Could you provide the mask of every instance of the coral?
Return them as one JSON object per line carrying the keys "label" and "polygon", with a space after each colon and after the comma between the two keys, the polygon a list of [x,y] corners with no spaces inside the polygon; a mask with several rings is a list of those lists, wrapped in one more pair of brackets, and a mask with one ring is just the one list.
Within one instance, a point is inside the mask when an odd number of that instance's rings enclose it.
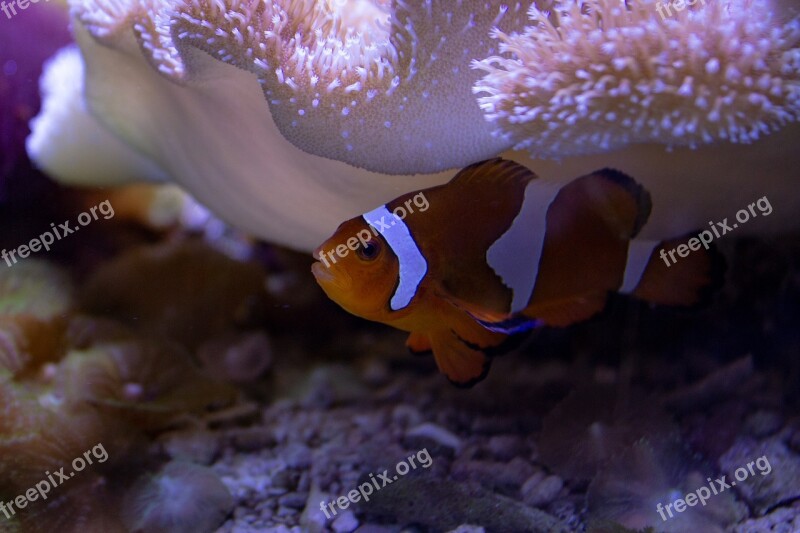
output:
{"label": "coral", "polygon": [[262,332],[243,334],[231,334],[208,342],[199,348],[197,356],[209,374],[233,383],[245,383],[254,381],[263,375],[272,364],[273,350],[268,336]]}
{"label": "coral", "polygon": [[50,487],[48,499],[31,502],[26,510],[17,514],[11,524],[23,531],[34,533],[53,531],[74,532],[83,527],[91,531],[123,532],[114,514],[114,492],[108,477],[110,467],[129,461],[140,443],[136,434],[111,419],[101,419],[91,407],[86,406],[78,412],[56,404],[48,403],[21,385],[13,384],[7,377],[0,377],[0,466],[0,499],[6,502],[26,492],[46,478],[46,474],[64,469],[70,473],[72,460],[100,443],[107,448],[108,463],[94,464],[74,477]]}
{"label": "coral", "polygon": [[72,306],[73,289],[66,274],[56,267],[43,261],[29,259],[20,262],[8,268],[0,268],[0,315],[28,315],[44,320],[48,320],[65,314]]}
{"label": "coral", "polygon": [[57,371],[56,389],[69,405],[89,404],[95,406],[110,417],[122,417],[145,429],[154,429],[164,426],[177,417],[190,412],[200,413],[209,407],[229,404],[234,398],[234,391],[217,380],[204,376],[190,358],[188,354],[178,347],[139,340],[96,345],[88,350],[70,352]]}
{"label": "coral", "polygon": [[64,350],[65,321],[60,319],[45,321],[34,318],[29,315],[9,316],[0,315],[0,368],[10,371],[15,376],[28,372],[34,373],[39,370],[42,364],[59,360],[63,356]]}
{"label": "coral", "polygon": [[[63,271],[44,262],[25,261],[0,272],[0,501],[6,502],[25,494],[50,474],[65,472],[66,477],[51,483],[47,498],[32,499],[7,522],[5,516],[0,519],[4,531],[49,532],[101,531],[115,533],[128,531],[120,518],[123,491],[143,469],[158,465],[157,446],[147,452],[148,437],[154,437],[168,425],[188,425],[203,433],[203,424],[195,415],[206,414],[207,408],[228,406],[237,396],[231,387],[202,373],[184,346],[155,336],[151,339],[114,320],[75,314],[72,286]],[[235,320],[236,311],[252,291],[262,290],[260,272],[251,265],[251,284],[244,283],[245,289],[220,322],[225,332]],[[220,522],[227,512],[224,498],[218,494],[220,485],[226,495],[228,490],[218,481],[205,481],[210,500],[222,505],[217,512],[207,508],[209,520]],[[220,298],[233,283],[224,275],[211,284],[210,298]],[[212,267],[224,272],[226,264],[240,282],[247,276],[224,260],[208,260]],[[210,476],[190,470],[177,475],[200,481]],[[249,353],[245,342],[243,353]]]}
{"label": "coral", "polygon": [[233,500],[229,491],[216,475],[210,469],[189,463],[179,462],[169,462],[154,476],[147,476],[130,489],[126,495],[123,507],[123,519],[130,532],[155,533],[165,531],[177,533],[194,533],[198,531],[213,531],[233,508]]}
{"label": "coral", "polygon": [[255,263],[242,263],[229,258],[201,243],[189,241],[185,243],[167,244],[132,250],[101,266],[85,284],[80,297],[82,309],[109,318],[113,318],[142,332],[175,341],[192,350],[206,341],[228,332],[239,325],[247,325],[250,313],[265,297],[263,269]]}
{"label": "coral", "polygon": [[115,222],[125,221],[158,231],[168,229],[179,224],[184,210],[192,201],[188,195],[175,185],[147,184],[139,183],[100,191],[89,189],[84,195],[84,209],[89,209],[107,200],[113,207]]}
{"label": "coral", "polygon": [[22,373],[35,374],[43,364],[59,360],[64,352],[64,336],[67,322],[66,318],[73,306],[73,287],[66,274],[61,270],[47,263],[34,260],[27,260],[0,270],[0,368],[19,378]]}

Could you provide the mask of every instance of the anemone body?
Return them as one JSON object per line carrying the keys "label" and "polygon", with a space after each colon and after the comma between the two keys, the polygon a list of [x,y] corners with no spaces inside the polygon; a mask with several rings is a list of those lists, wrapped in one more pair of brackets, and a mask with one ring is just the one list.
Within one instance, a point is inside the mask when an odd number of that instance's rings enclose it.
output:
{"label": "anemone body", "polygon": [[[674,21],[661,21],[651,0],[628,6],[609,0],[594,0],[582,12],[573,0],[555,3],[552,14],[525,3],[358,0],[354,2],[295,0],[239,1],[72,0],[75,31],[86,73],[76,97],[86,97],[84,112],[146,163],[135,168],[146,179],[172,178],[224,219],[257,236],[301,250],[311,250],[342,222],[404,193],[445,182],[459,168],[514,146],[523,150],[503,155],[523,161],[541,176],[568,180],[609,165],[630,174],[651,190],[656,201],[646,237],[665,237],[705,227],[709,220],[723,220],[765,195],[775,203],[775,215],[748,223],[739,234],[797,228],[796,170],[800,155],[786,147],[797,137],[799,48],[796,8],[783,0],[733,0],[682,12]],[[31,150],[36,161],[59,177],[59,165],[48,166],[48,152]],[[54,128],[40,145],[63,143],[65,129]]]}

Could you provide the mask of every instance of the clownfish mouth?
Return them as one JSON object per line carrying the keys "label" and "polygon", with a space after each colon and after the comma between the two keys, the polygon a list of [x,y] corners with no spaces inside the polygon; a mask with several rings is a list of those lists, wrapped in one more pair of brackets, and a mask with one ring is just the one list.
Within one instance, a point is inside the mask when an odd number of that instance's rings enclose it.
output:
{"label": "clownfish mouth", "polygon": [[325,265],[317,260],[312,266],[312,272],[315,278],[320,285],[327,293],[329,288],[334,288],[344,292],[349,290],[352,280],[345,272],[336,272],[330,267]]}
{"label": "clownfish mouth", "polygon": [[322,282],[333,282],[335,279],[335,277],[328,267],[326,267],[320,262],[318,261],[312,264],[312,272],[317,281]]}

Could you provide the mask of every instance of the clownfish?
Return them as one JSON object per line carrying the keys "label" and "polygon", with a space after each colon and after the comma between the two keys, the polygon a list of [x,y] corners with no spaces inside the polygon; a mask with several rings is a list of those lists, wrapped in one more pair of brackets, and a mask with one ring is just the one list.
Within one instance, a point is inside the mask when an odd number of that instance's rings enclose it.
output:
{"label": "clownfish", "polygon": [[[659,252],[687,242],[689,237],[660,242],[635,239],[651,211],[650,195],[640,184],[621,172],[607,168],[565,183],[542,179],[521,164],[497,158],[472,165],[459,172],[449,183],[400,197],[368,213],[342,223],[333,236],[314,252],[313,274],[326,294],[351,314],[410,332],[406,345],[414,353],[433,352],[438,367],[455,385],[470,386],[487,376],[492,356],[506,350],[514,336],[540,326],[566,326],[589,318],[603,309],[611,290],[661,305],[692,306],[701,302],[721,275],[715,249],[701,249],[670,265],[659,257]],[[426,208],[414,211],[412,203],[423,198]],[[328,249],[344,252],[334,256]]]}

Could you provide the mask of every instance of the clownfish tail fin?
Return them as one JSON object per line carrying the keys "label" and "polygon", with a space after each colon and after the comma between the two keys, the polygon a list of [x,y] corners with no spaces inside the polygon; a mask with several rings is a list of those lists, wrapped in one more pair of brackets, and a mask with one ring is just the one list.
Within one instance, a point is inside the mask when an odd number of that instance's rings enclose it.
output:
{"label": "clownfish tail fin", "polygon": [[625,276],[620,292],[626,292],[637,298],[660,305],[691,307],[706,305],[711,299],[713,295],[722,285],[726,268],[724,257],[712,244],[704,244],[693,234],[660,242],[633,240],[629,247]]}

